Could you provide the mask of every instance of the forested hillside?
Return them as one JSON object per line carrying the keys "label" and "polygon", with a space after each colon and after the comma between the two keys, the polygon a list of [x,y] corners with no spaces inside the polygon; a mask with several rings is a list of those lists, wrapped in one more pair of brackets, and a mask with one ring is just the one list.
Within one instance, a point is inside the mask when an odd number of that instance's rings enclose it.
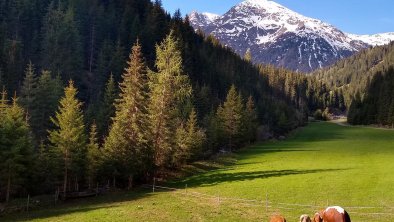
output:
{"label": "forested hillside", "polygon": [[220,150],[233,150],[255,141],[257,128],[265,129],[264,133],[283,134],[303,123],[307,113],[306,98],[295,83],[280,86],[272,80],[274,74],[280,72],[284,77],[287,72],[273,69],[269,72],[262,67],[256,67],[246,59],[242,59],[229,49],[220,45],[216,39],[195,33],[188,23],[178,12],[171,16],[162,9],[160,1],[152,3],[148,0],[123,0],[109,1],[87,0],[0,0],[0,83],[3,87],[0,104],[0,200],[6,200],[19,195],[53,192],[58,187],[65,193],[105,184],[111,179],[111,186],[130,187],[137,181],[148,180],[154,175],[161,177],[166,170],[176,168],[192,160],[208,157]]}
{"label": "forested hillside", "polygon": [[352,124],[364,125],[375,124],[386,126],[394,127],[394,68],[390,67],[387,71],[381,72],[377,72],[373,77],[370,83],[367,87],[365,94],[361,97],[360,93],[356,94],[349,109],[348,118],[348,122]]}
{"label": "forested hillside", "polygon": [[394,65],[394,43],[383,46],[379,46],[363,50],[359,53],[349,58],[340,61],[328,68],[318,71],[312,75],[316,76],[317,80],[326,85],[330,90],[342,92],[345,99],[345,105],[349,108],[354,97],[358,94],[362,97],[366,91],[367,88],[370,84],[375,74],[379,72],[386,72],[390,66]]}

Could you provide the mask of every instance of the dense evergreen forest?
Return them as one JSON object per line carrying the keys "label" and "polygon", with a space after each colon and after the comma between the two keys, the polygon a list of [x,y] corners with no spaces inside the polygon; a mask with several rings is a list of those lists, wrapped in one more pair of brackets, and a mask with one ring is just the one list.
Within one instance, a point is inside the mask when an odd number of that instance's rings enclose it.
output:
{"label": "dense evergreen forest", "polygon": [[345,101],[344,105],[349,108],[354,98],[357,94],[364,95],[375,74],[379,72],[384,73],[394,64],[394,43],[389,44],[389,45],[373,47],[364,50],[346,59],[341,60],[332,66],[315,72],[310,76],[325,85],[331,91],[340,92],[343,96]]}
{"label": "dense evergreen forest", "polygon": [[364,125],[375,124],[394,127],[394,68],[390,67],[388,70],[383,73],[381,72],[376,73],[373,77],[370,84],[368,86],[366,92],[362,98],[359,92],[355,96],[349,109],[348,118],[348,122],[352,124]]}
{"label": "dense evergreen forest", "polygon": [[267,66],[254,66],[247,57],[242,59],[211,36],[197,35],[178,11],[170,17],[162,8],[160,1],[132,0],[101,1],[96,0],[0,0],[0,84],[2,88],[0,106],[0,200],[8,201],[12,198],[28,194],[53,193],[58,187],[64,193],[110,184],[117,187],[130,188],[136,183],[156,177],[164,177],[166,171],[177,168],[190,161],[211,156],[221,150],[235,150],[256,140],[256,135],[283,135],[305,122],[309,104],[306,92],[313,92],[304,82],[310,81],[299,74]]}

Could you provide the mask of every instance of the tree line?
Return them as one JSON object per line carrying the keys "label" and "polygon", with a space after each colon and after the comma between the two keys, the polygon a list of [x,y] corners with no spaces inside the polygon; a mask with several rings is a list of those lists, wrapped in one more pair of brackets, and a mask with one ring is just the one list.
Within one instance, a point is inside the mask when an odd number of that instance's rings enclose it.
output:
{"label": "tree line", "polygon": [[[377,72],[385,73],[394,63],[394,43],[390,43],[390,44],[382,46],[371,47],[361,51],[358,53],[348,58],[339,61],[332,66],[317,71],[310,76],[315,81],[323,85],[329,91],[336,93],[342,97],[340,105],[348,110],[353,102],[357,95],[361,97],[367,93],[368,88]],[[324,109],[327,106],[323,106]]]}

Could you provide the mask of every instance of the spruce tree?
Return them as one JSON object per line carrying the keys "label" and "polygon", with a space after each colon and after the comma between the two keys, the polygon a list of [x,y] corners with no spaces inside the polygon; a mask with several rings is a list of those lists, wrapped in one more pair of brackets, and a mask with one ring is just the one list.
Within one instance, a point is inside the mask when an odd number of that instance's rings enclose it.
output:
{"label": "spruce tree", "polygon": [[257,112],[252,96],[249,96],[247,103],[246,103],[243,123],[244,127],[244,137],[246,140],[246,142],[250,143],[254,141],[255,139],[257,127],[258,127]]}
{"label": "spruce tree", "polygon": [[96,180],[97,180],[98,172],[101,162],[102,154],[99,145],[97,135],[97,127],[95,123],[93,123],[90,130],[89,138],[89,142],[87,146],[87,170],[88,184],[88,188],[91,189],[92,187],[92,182]]}
{"label": "spruce tree", "polygon": [[105,152],[115,167],[114,171],[122,174],[128,177],[129,184],[127,188],[131,189],[134,175],[141,172],[147,165],[145,156],[149,155],[148,146],[147,109],[146,111],[147,101],[147,96],[146,92],[147,86],[147,68],[144,61],[139,43],[138,42],[132,47],[132,51],[129,57],[128,66],[122,76],[122,81],[120,84],[120,91],[119,98],[115,103],[116,110],[112,125],[110,129],[109,134],[105,141]]}
{"label": "spruce tree", "polygon": [[2,106],[5,107],[0,116],[0,178],[1,186],[6,188],[6,202],[10,201],[12,190],[16,191],[17,187],[25,183],[27,178],[28,172],[32,167],[33,150],[30,130],[26,120],[24,111],[17,103],[16,97],[14,97],[13,102],[11,106]]}
{"label": "spruce tree", "polygon": [[71,175],[75,176],[75,189],[78,189],[78,176],[81,177],[81,174],[84,173],[86,161],[85,162],[86,154],[86,140],[85,129],[82,110],[81,111],[82,103],[76,98],[77,94],[77,91],[72,80],[70,80],[68,86],[64,89],[65,96],[60,101],[60,105],[56,113],[55,117],[51,117],[51,120],[55,126],[54,130],[49,131],[49,140],[54,150],[58,155],[59,159],[59,166],[64,169],[63,176],[63,195],[66,195],[69,177]]}
{"label": "spruce tree", "polygon": [[157,58],[156,59],[156,66],[159,72],[150,74],[150,93],[149,118],[151,129],[151,139],[154,152],[154,163],[157,168],[165,167],[169,160],[170,155],[174,146],[174,135],[179,122],[179,106],[185,101],[190,98],[192,91],[188,76],[183,74],[182,60],[181,53],[179,49],[178,42],[175,38],[172,30],[171,32],[156,49]]}
{"label": "spruce tree", "polygon": [[100,138],[105,136],[108,134],[108,130],[111,124],[111,118],[114,117],[115,111],[114,103],[117,96],[117,87],[116,89],[115,81],[112,74],[111,74],[106,85],[106,86],[102,102],[100,106],[99,114],[98,115],[98,134]]}
{"label": "spruce tree", "polygon": [[176,141],[176,148],[173,152],[173,162],[176,166],[180,166],[190,159],[195,158],[201,155],[203,145],[205,142],[206,136],[204,131],[198,127],[197,118],[197,114],[193,108],[186,123],[181,125],[177,128],[175,137]]}
{"label": "spruce tree", "polygon": [[25,72],[25,76],[23,82],[23,84],[21,90],[21,95],[20,100],[19,98],[20,103],[25,110],[29,117],[34,111],[35,105],[35,100],[37,84],[37,78],[35,72],[34,65],[30,62],[27,67]]}
{"label": "spruce tree", "polygon": [[54,115],[59,102],[60,97],[63,94],[62,89],[63,87],[59,76],[52,78],[51,72],[44,70],[38,80],[34,103],[34,109],[31,113],[31,123],[33,131],[38,141],[47,139],[47,130],[51,130],[53,127],[50,117]]}
{"label": "spruce tree", "polygon": [[234,85],[233,84],[227,94],[226,101],[218,108],[217,113],[218,119],[220,120],[221,126],[225,136],[228,140],[228,146],[231,151],[237,144],[237,138],[238,140],[241,133],[242,127],[242,121],[244,109],[243,108],[242,99],[238,93]]}

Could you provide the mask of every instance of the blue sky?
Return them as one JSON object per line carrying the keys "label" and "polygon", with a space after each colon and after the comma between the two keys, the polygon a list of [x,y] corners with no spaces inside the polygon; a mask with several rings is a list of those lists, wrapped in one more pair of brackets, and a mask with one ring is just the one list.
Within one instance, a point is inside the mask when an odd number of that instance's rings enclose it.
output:
{"label": "blue sky", "polygon": [[[320,19],[333,25],[346,32],[357,34],[374,34],[384,32],[394,32],[394,0],[273,0],[276,2],[299,13],[309,17]],[[243,0],[162,0],[163,6],[167,11],[172,13],[179,8],[184,15],[194,10],[201,12],[210,12],[218,14],[223,14],[233,6]]]}

